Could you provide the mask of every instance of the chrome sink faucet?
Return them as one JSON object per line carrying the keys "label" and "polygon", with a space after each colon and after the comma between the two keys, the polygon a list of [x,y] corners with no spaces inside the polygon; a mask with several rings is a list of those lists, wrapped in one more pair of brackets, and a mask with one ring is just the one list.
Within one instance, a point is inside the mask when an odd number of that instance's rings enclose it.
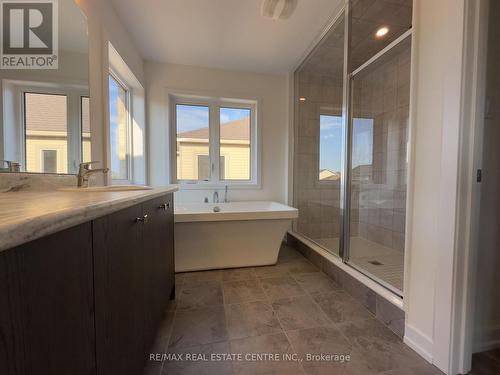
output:
{"label": "chrome sink faucet", "polygon": [[107,173],[109,170],[109,168],[91,169],[90,166],[99,162],[95,161],[97,162],[88,162],[80,163],[77,178],[78,179],[77,184],[78,187],[86,188],[89,184],[89,179],[92,174],[99,173]]}
{"label": "chrome sink faucet", "polygon": [[12,172],[20,172],[20,164],[16,162],[7,160],[0,160],[0,162],[2,162],[6,164],[7,166],[7,171]]}

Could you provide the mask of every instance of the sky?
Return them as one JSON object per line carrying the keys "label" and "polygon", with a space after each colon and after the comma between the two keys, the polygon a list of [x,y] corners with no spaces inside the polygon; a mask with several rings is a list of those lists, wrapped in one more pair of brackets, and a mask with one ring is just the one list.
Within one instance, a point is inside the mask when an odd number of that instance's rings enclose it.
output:
{"label": "sky", "polygon": [[[113,78],[109,75],[109,104],[110,126],[110,139],[111,161],[111,168],[112,176],[116,176],[118,178],[127,178],[127,176],[119,176],[120,170],[119,145],[119,141],[118,137],[119,133],[118,110],[119,106],[120,95],[119,90],[123,90]],[[123,91],[121,94],[123,95]]]}
{"label": "sky", "polygon": [[338,116],[320,115],[320,170],[327,169],[334,171],[341,171],[342,129],[342,118]]}
{"label": "sky", "polygon": [[[177,105],[177,133],[181,133],[201,128],[205,128],[209,126],[209,108],[205,106],[181,105]],[[221,124],[250,116],[250,109],[227,108],[221,107],[220,112],[220,118]]]}
{"label": "sky", "polygon": [[111,166],[112,174],[115,174],[115,171],[119,171],[118,141],[118,111],[117,107],[118,103],[118,88],[115,81],[109,76],[109,104],[110,126],[110,134]]}
{"label": "sky", "polygon": [[[342,140],[342,119],[340,116],[320,115],[320,170],[324,169],[328,169],[334,172],[341,170]],[[364,165],[372,163],[373,142],[373,119],[355,118],[353,126],[352,166]]]}

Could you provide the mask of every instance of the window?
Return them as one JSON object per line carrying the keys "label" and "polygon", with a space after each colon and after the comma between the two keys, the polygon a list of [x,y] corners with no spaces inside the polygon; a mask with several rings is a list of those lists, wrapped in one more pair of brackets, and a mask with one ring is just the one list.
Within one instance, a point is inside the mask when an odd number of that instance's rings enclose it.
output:
{"label": "window", "polygon": [[90,117],[90,98],[87,96],[80,96],[80,108],[81,144],[81,158],[82,162],[91,162],[91,140]]}
{"label": "window", "polygon": [[57,173],[57,150],[42,150],[41,163],[42,161],[41,168],[41,172],[46,173]]}
{"label": "window", "polygon": [[225,173],[226,175],[225,168],[225,164],[226,166],[225,160],[225,156],[220,156],[219,160],[220,166],[220,176],[221,180],[224,180],[225,178]]}
{"label": "window", "polygon": [[198,175],[197,179],[200,180],[204,181],[208,181],[209,177],[209,172],[208,174],[209,168],[209,156],[207,155],[198,155],[198,161],[197,159],[198,165]]}
{"label": "window", "polygon": [[342,150],[342,117],[340,116],[320,114],[320,116],[319,165],[319,181],[336,181],[340,180],[341,174]]}
{"label": "window", "polygon": [[177,104],[176,109],[177,171],[177,180],[195,180],[208,181],[210,176],[209,159],[209,106],[187,105]]}
{"label": "window", "polygon": [[174,180],[182,184],[202,185],[207,183],[224,185],[229,184],[257,184],[257,151],[256,102],[245,100],[233,100],[214,98],[198,99],[171,96],[174,130],[174,137],[175,163],[172,165]]}
{"label": "window", "polygon": [[374,120],[370,118],[354,118],[353,120],[352,133],[353,131],[352,140],[352,147],[353,151],[352,156],[352,166],[353,168],[372,165],[373,157],[373,142],[374,136],[373,132]]}
{"label": "window", "polygon": [[[228,108],[220,107],[220,149],[221,157],[220,162],[221,180],[250,180],[250,165],[251,157],[250,126],[251,110],[243,108]],[[229,160],[226,164],[226,156]]]}
{"label": "window", "polygon": [[[25,158],[27,172],[68,173],[68,132],[67,95],[28,92],[24,92]],[[61,159],[66,162],[57,163],[57,154],[59,151]]]}
{"label": "window", "polygon": [[375,169],[373,165],[374,133],[374,120],[370,118],[354,118],[352,124],[352,149],[351,153],[352,157],[352,180],[355,181],[373,182]]}
{"label": "window", "polygon": [[130,139],[131,133],[130,129],[129,108],[129,90],[116,78],[110,73],[109,78],[109,125],[111,165],[111,177],[115,180],[131,180],[130,146]]}
{"label": "window", "polygon": [[[23,172],[38,173],[76,173],[84,155],[90,154],[90,119],[88,90],[85,86],[29,81],[14,81],[4,80],[3,92],[8,94],[9,101],[4,102],[4,114],[9,120],[9,143],[12,143],[11,154],[13,159],[19,161]],[[49,167],[44,167],[44,150],[57,152],[57,162]]]}
{"label": "window", "polygon": [[[208,173],[209,167],[209,159],[208,155],[198,155],[198,180],[204,181],[208,181],[209,177]],[[221,180],[223,180],[225,175],[225,158],[224,156],[220,156],[220,168]]]}

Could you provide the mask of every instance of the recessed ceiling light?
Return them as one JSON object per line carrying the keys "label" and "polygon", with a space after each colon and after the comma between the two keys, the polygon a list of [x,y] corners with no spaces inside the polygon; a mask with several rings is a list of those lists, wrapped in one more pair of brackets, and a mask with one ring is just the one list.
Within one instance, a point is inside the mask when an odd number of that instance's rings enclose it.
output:
{"label": "recessed ceiling light", "polygon": [[380,27],[376,32],[376,37],[380,38],[384,36],[389,32],[389,28],[384,26],[382,27]]}
{"label": "recessed ceiling light", "polygon": [[306,98],[305,97],[301,97],[300,96],[299,101],[306,101]]}

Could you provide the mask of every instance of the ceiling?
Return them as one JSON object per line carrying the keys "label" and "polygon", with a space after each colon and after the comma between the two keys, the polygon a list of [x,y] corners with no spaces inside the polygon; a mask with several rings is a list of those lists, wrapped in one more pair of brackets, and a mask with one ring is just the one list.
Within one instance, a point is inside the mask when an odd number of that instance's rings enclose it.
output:
{"label": "ceiling", "polygon": [[[412,22],[412,0],[353,0],[351,11],[352,16],[351,33],[351,52],[350,71],[354,70],[401,35],[406,31],[411,28]],[[377,38],[374,36],[377,29],[384,25],[389,28],[389,32],[384,38]]]}
{"label": "ceiling", "polygon": [[83,13],[73,0],[58,0],[59,14],[59,48],[62,50],[88,54],[87,20]]}
{"label": "ceiling", "polygon": [[291,71],[339,9],[342,0],[299,0],[296,10],[290,19],[273,21],[260,16],[261,0],[112,0],[115,9],[139,50],[144,60],[266,73],[282,74]]}
{"label": "ceiling", "polygon": [[[354,70],[411,28],[412,14],[412,0],[352,0],[350,11],[351,16],[350,37],[350,71]],[[323,40],[318,45],[302,67],[301,72],[310,75],[337,77],[343,74],[344,44],[344,23],[342,17],[329,31]],[[376,37],[375,33],[382,26],[388,27],[389,32],[383,37]]]}

